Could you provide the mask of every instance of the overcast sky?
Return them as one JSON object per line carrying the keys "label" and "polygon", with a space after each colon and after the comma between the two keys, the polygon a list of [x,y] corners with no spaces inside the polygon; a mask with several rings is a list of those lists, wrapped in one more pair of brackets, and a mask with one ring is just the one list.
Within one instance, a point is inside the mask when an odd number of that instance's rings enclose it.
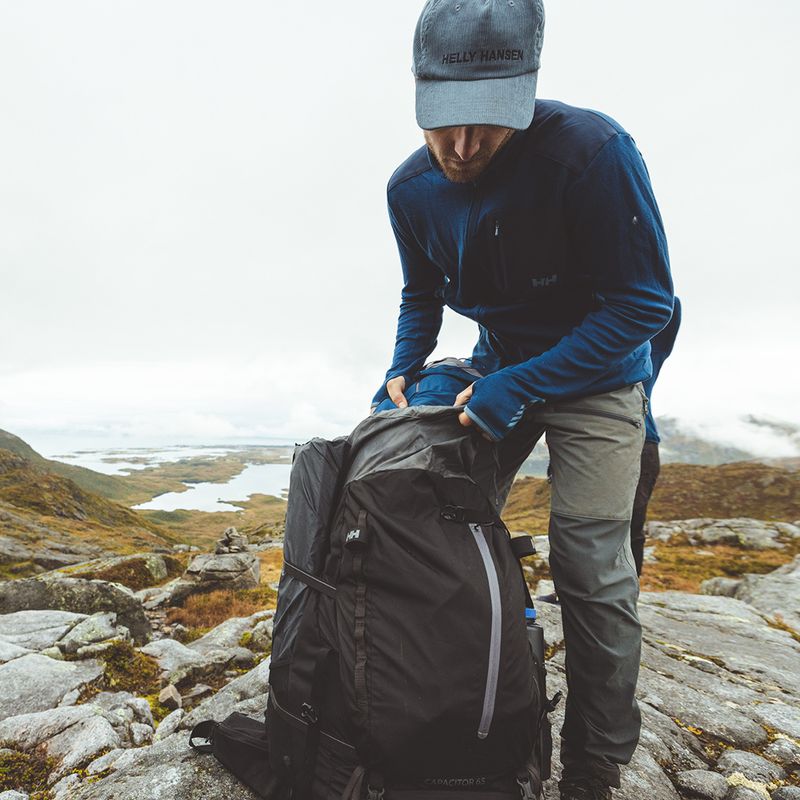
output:
{"label": "overcast sky", "polygon": [[[420,0],[292,3],[122,0],[0,0],[0,337],[0,426],[37,442],[55,431],[128,437],[131,444],[159,437],[216,441],[274,435],[292,440],[347,431],[364,415],[391,357],[402,276],[385,211],[385,183],[395,166],[422,142],[414,117],[411,41]],[[800,5],[796,0],[678,0],[666,4],[633,0],[550,0],[538,95],[603,110],[632,133],[647,161],[668,234],[676,289],[684,301],[684,328],[654,396],[656,412],[717,425],[749,411],[800,422],[797,322],[800,290],[798,100]],[[475,324],[447,315],[439,355],[468,355],[476,335]]]}

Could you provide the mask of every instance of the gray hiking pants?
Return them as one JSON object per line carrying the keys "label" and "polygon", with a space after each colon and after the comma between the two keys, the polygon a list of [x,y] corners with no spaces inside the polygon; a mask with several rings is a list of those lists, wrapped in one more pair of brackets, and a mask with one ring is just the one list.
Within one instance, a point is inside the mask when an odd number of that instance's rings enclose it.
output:
{"label": "gray hiking pants", "polygon": [[551,571],[562,608],[568,688],[560,757],[567,777],[596,775],[612,786],[619,786],[619,765],[629,763],[638,741],[641,719],[635,697],[640,658],[641,632],[637,611],[638,581],[630,546],[630,524],[644,438],[644,415],[647,401],[640,384],[578,400],[532,406],[506,439],[500,443],[500,497],[503,505],[516,473],[542,435],[546,436],[552,466],[552,493],[549,531]]}

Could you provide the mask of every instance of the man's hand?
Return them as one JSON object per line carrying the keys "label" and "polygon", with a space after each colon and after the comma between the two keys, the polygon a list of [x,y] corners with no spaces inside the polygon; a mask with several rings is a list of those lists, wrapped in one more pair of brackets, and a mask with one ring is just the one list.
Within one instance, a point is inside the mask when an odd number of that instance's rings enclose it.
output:
{"label": "man's hand", "polygon": [[406,383],[404,376],[399,376],[390,380],[386,384],[386,389],[389,397],[398,408],[404,408],[408,406],[408,403],[403,393]]}
{"label": "man's hand", "polygon": [[[455,399],[454,406],[466,405],[472,396],[473,392],[474,383],[473,383],[461,392]],[[466,427],[474,425],[473,420],[467,415],[466,411],[462,411],[459,415],[458,419],[461,424]],[[480,430],[482,436],[489,441],[494,441],[485,431]]]}
{"label": "man's hand", "polygon": [[[466,405],[471,397],[473,392],[473,388],[474,384],[472,384],[458,394],[453,406]],[[458,418],[460,423],[464,426],[469,426],[473,425],[473,422],[466,412],[461,411]]]}

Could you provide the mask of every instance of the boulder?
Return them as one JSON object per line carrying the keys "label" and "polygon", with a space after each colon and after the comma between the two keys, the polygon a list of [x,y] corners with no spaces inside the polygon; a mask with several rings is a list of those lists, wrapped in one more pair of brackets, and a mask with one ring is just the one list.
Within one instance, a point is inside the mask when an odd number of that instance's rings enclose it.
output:
{"label": "boulder", "polygon": [[764,788],[760,787],[754,788],[745,785],[733,784],[730,788],[725,800],[769,800],[769,794]]}
{"label": "boulder", "polygon": [[171,712],[161,721],[156,729],[155,740],[159,741],[166,738],[178,730],[185,712],[181,708],[177,708]]}
{"label": "boulder", "polygon": [[181,643],[171,639],[166,638],[151,642],[147,645],[141,648],[142,652],[155,659],[163,673],[171,673],[180,668],[190,664],[197,665],[204,661],[201,654]]}
{"label": "boulder", "polygon": [[33,651],[18,645],[7,642],[0,638],[0,664],[2,664],[17,658]]}
{"label": "boulder", "polygon": [[164,582],[172,575],[179,574],[182,569],[179,561],[172,556],[155,553],[138,553],[124,556],[111,556],[84,562],[78,566],[69,568],[65,571],[69,576],[90,579],[97,579],[116,582],[135,590],[151,587]]}
{"label": "boulder", "polygon": [[250,633],[250,640],[246,645],[255,651],[264,652],[270,649],[272,642],[273,628],[274,622],[272,617],[262,620],[257,623]]}
{"label": "boulder", "polygon": [[0,613],[7,614],[23,610],[53,609],[87,615],[109,611],[117,613],[117,622],[128,629],[137,643],[149,641],[151,634],[151,628],[140,602],[132,591],[121,585],[98,580],[87,580],[67,577],[59,573],[49,574],[19,580],[0,582]]}
{"label": "boulder", "polygon": [[725,776],[729,778],[736,774],[740,774],[750,781],[761,784],[770,784],[779,781],[785,777],[785,771],[778,765],[755,753],[737,750],[730,750],[723,753],[717,761],[716,769]]}
{"label": "boulder", "polygon": [[162,607],[174,604],[186,598],[191,592],[192,586],[187,582],[177,578],[160,586],[144,588],[135,593],[137,597],[147,611],[153,611]]}
{"label": "boulder", "polygon": [[120,745],[120,738],[111,723],[99,709],[91,705],[86,705],[15,716],[0,722],[0,738],[22,751],[38,750],[59,763],[53,776],[59,777],[86,764],[103,751]]}
{"label": "boulder", "polygon": [[80,689],[100,678],[103,673],[103,667],[95,661],[70,662],[58,661],[36,653],[32,653],[15,659],[0,666],[0,720],[16,715],[36,712],[55,708],[67,694],[76,689]]}
{"label": "boulder", "polygon": [[199,653],[206,653],[213,650],[242,646],[242,641],[246,634],[250,634],[250,639],[256,627],[261,623],[271,619],[275,615],[273,610],[264,610],[247,617],[235,617],[227,620],[214,628],[203,636],[190,643],[187,647]]}
{"label": "boulder", "polygon": [[158,699],[159,704],[169,709],[178,710],[182,708],[182,697],[174,685],[169,685],[160,691]]}
{"label": "boulder", "polygon": [[116,748],[100,756],[91,762],[86,768],[87,775],[94,776],[107,771],[116,763],[120,761],[120,766],[135,760],[136,752],[131,750]]}
{"label": "boulder", "polygon": [[668,541],[676,536],[685,536],[694,547],[720,544],[730,545],[752,550],[771,549],[783,549],[787,546],[780,540],[795,537],[795,526],[784,523],[777,523],[747,518],[721,519],[711,519],[701,518],[665,522],[654,521],[647,524],[647,536],[653,540]]}
{"label": "boulder", "polygon": [[254,716],[263,715],[266,705],[270,659],[266,658],[253,669],[226,685],[212,697],[203,702],[183,717],[180,725],[181,729],[190,729],[199,722],[206,719],[221,721],[235,710],[245,713],[252,712]]}
{"label": "boulder", "polygon": [[0,800],[29,800],[29,795],[15,790],[9,790],[5,791],[0,791]]}
{"label": "boulder", "polygon": [[75,626],[87,618],[85,614],[78,614],[66,611],[48,610],[27,610],[0,615],[0,641],[33,651],[39,651],[53,646]]}
{"label": "boulder", "polygon": [[726,779],[718,773],[705,770],[697,769],[678,773],[675,777],[675,784],[683,797],[692,798],[698,798],[702,800],[724,800],[729,790],[729,785]]}
{"label": "boulder", "polygon": [[[753,717],[763,725],[783,735],[789,736],[800,743],[800,707],[796,705],[789,705],[783,702],[774,701],[757,703],[751,710]],[[800,658],[800,648],[796,648],[799,660]]]}
{"label": "boulder", "polygon": [[765,575],[747,574],[737,588],[734,597],[748,603],[774,620],[779,620],[800,632],[800,556],[796,556],[793,561]]}
{"label": "boulder", "polygon": [[142,724],[153,729],[155,725],[149,703],[143,698],[135,696],[128,692],[103,692],[91,698],[91,706],[102,711],[106,717],[119,733],[123,741],[127,742],[131,738],[128,728],[134,724]]}
{"label": "boulder", "polygon": [[60,776],[86,765],[103,752],[120,746],[120,738],[110,722],[102,715],[94,715],[78,722],[45,742],[45,749],[48,756],[57,760],[60,764],[53,775]]}
{"label": "boulder", "polygon": [[134,747],[140,747],[153,741],[154,729],[151,727],[142,723],[133,722],[130,727],[131,737],[131,742]]}
{"label": "boulder", "polygon": [[779,788],[772,793],[772,800],[800,800],[800,786],[784,786]]}
{"label": "boulder", "polygon": [[72,773],[65,776],[50,788],[50,797],[54,800],[70,800],[73,791],[80,783],[80,778],[76,773]]}
{"label": "boulder", "polygon": [[78,706],[31,713],[25,713],[0,720],[0,740],[21,751],[30,751],[81,721],[95,716],[96,712],[90,706]]}
{"label": "boulder", "polygon": [[62,652],[69,654],[74,654],[86,649],[90,645],[113,639],[126,639],[130,637],[128,629],[116,624],[117,616],[115,612],[100,612],[81,621],[56,643]]}
{"label": "boulder", "polygon": [[177,685],[190,685],[200,680],[209,679],[224,673],[231,663],[238,667],[250,667],[255,657],[252,651],[236,646],[203,650],[198,651],[171,639],[162,639],[150,643],[142,648],[142,652],[152,657],[157,661],[162,672],[162,681]]}
{"label": "boulder", "polygon": [[214,689],[206,684],[198,683],[182,696],[185,703],[192,703],[203,698],[214,694]]}
{"label": "boulder", "polygon": [[771,760],[781,765],[786,769],[790,769],[800,767],[800,743],[793,739],[785,736],[779,736],[764,749],[763,755]]}
{"label": "boulder", "polygon": [[188,747],[188,736],[184,733],[176,733],[150,746],[128,752],[110,762],[106,768],[111,770],[110,774],[96,782],[85,782],[74,789],[70,800],[184,800],[197,800],[203,798],[223,797],[227,800],[258,800],[257,796],[229,772],[213,757],[196,753]]}
{"label": "boulder", "polygon": [[152,611],[170,605],[179,605],[192,594],[221,590],[233,590],[255,588],[259,585],[260,563],[256,556],[250,553],[224,553],[222,554],[203,554],[194,557],[182,577],[172,580],[160,586],[141,590],[136,594],[145,609]]}
{"label": "boulder", "polygon": [[183,576],[183,580],[193,585],[193,591],[209,591],[219,589],[244,589],[255,588],[259,585],[260,567],[260,562],[255,556],[249,553],[229,553],[225,554],[202,554],[194,557]]}
{"label": "boulder", "polygon": [[252,667],[256,659],[255,653],[247,648],[237,647],[232,648],[212,650],[202,654],[198,663],[188,663],[176,669],[168,675],[167,680],[178,687],[184,688],[205,680],[211,680],[223,675],[227,675],[233,669],[246,669]]}
{"label": "boulder", "polygon": [[715,577],[701,582],[701,593],[711,595],[731,597],[735,597],[738,589],[742,582],[741,578]]}
{"label": "boulder", "polygon": [[[741,717],[755,718],[746,707],[786,693],[796,696],[800,691],[800,673],[796,668],[800,654],[800,644],[787,633],[768,624],[757,610],[740,600],[724,597],[686,594],[679,592],[642,593],[639,605],[640,618],[646,630],[645,639],[655,650],[648,651],[662,660],[663,668],[653,667],[667,680],[670,673],[676,684],[674,696],[697,694],[696,701],[707,709],[708,717],[719,713],[721,719],[733,714],[728,721],[735,726],[742,723]],[[721,737],[742,749],[750,749],[758,744],[751,735],[741,742]],[[701,669],[708,674],[704,677],[699,673]],[[713,707],[722,704],[718,712]]]}

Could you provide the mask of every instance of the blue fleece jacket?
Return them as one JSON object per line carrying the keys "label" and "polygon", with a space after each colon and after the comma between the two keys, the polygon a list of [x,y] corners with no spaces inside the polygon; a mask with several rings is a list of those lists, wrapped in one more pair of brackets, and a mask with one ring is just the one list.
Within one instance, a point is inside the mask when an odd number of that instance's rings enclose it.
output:
{"label": "blue fleece jacket", "polygon": [[651,341],[651,351],[652,375],[642,384],[648,398],[648,407],[645,419],[646,435],[646,440],[658,443],[660,439],[652,411],[652,392],[664,362],[671,354],[680,325],[682,312],[679,298],[675,296],[673,313],[669,322]]}
{"label": "blue fleece jacket", "polygon": [[665,235],[645,164],[632,138],[608,116],[552,101],[537,100],[533,122],[527,130],[516,132],[475,182],[460,184],[447,180],[427,147],[420,148],[396,170],[388,185],[389,215],[398,244],[404,279],[393,361],[372,404],[386,399],[385,381],[402,374],[409,385],[435,347],[445,305],[478,323],[479,335],[471,363],[487,376],[476,382],[466,413],[496,441],[506,437],[531,404],[564,400],[614,390],[650,377],[650,339],[667,324],[672,314],[673,294]]}

